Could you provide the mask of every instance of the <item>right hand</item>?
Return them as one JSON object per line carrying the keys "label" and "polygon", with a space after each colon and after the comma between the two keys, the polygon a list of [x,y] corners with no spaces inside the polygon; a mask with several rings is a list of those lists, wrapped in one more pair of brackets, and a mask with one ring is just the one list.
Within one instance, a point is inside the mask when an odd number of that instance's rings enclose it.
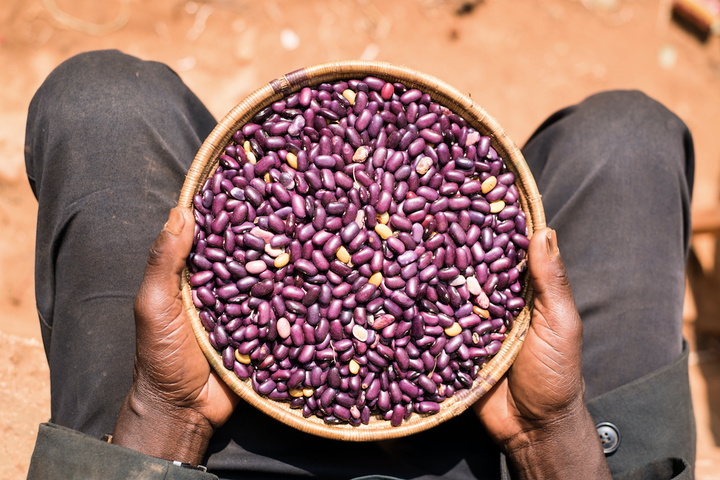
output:
{"label": "right hand", "polygon": [[190,210],[177,207],[171,211],[169,219],[151,248],[144,278],[135,302],[136,340],[136,352],[133,385],[125,400],[116,424],[113,442],[135,449],[156,457],[197,463],[201,460],[212,433],[230,417],[239,399],[211,368],[197,342],[183,306],[180,287],[181,275],[193,243],[194,221]]}

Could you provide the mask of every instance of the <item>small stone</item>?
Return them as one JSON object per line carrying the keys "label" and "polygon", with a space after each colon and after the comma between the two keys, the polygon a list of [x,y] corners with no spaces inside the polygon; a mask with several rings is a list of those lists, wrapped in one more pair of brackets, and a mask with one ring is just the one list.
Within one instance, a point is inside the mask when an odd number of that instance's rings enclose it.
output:
{"label": "small stone", "polygon": [[298,35],[292,29],[286,28],[281,31],[280,38],[281,44],[284,49],[290,51],[297,49],[300,45],[300,39]]}
{"label": "small stone", "polygon": [[416,167],[416,171],[419,175],[423,175],[432,167],[433,163],[432,159],[430,157],[424,156],[418,163]]}
{"label": "small stone", "polygon": [[246,140],[243,145],[243,148],[246,154],[249,163],[253,165],[257,163],[257,160],[255,155],[251,148],[250,141]]}
{"label": "small stone", "polygon": [[468,133],[466,142],[466,146],[469,146],[474,144],[478,142],[480,138],[480,136],[479,132],[475,131]]}
{"label": "small stone", "polygon": [[517,264],[517,268],[520,273],[522,273],[526,270],[527,264],[527,262],[525,258],[524,258]]}
{"label": "small stone", "polygon": [[354,153],[352,158],[354,162],[362,163],[363,162],[367,159],[371,149],[369,146],[361,146],[357,148],[357,149]]}

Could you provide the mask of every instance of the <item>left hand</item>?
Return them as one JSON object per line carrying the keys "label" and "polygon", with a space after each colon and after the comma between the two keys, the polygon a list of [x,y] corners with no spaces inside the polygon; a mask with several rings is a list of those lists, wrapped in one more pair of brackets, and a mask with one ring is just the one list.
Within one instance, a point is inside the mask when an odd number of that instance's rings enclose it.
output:
{"label": "left hand", "polygon": [[473,406],[474,410],[492,438],[508,454],[508,464],[519,478],[547,477],[552,478],[609,478],[609,473],[596,430],[584,403],[584,383],[581,364],[582,324],[574,300],[568,277],[558,250],[555,232],[550,229],[540,229],[532,237],[528,253],[530,279],[534,292],[534,305],[531,324],[522,348],[507,375]]}

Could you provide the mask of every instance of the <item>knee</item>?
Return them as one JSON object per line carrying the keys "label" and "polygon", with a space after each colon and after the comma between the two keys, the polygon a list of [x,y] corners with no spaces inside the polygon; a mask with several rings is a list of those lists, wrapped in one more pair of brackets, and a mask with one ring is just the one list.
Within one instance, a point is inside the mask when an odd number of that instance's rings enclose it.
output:
{"label": "knee", "polygon": [[47,78],[36,94],[31,105],[30,114],[49,115],[56,122],[61,119],[77,128],[79,122],[88,121],[92,122],[98,115],[111,116],[150,107],[157,103],[162,96],[159,92],[180,81],[176,74],[165,65],[154,62],[144,61],[116,50],[102,50],[78,54],[59,65]]}
{"label": "knee", "polygon": [[586,108],[596,108],[600,107],[605,110],[618,113],[631,110],[638,112],[649,112],[662,105],[641,91],[637,90],[611,90],[594,94],[586,98],[580,105]]}
{"label": "knee", "polygon": [[586,169],[610,174],[614,172],[637,173],[659,170],[682,173],[692,178],[694,154],[691,135],[685,124],[674,114],[660,103],[639,91],[609,91],[593,95],[579,104],[565,110],[555,125],[562,141],[555,145],[565,157],[573,159],[573,168]]}
{"label": "knee", "polygon": [[142,62],[137,58],[123,53],[115,49],[84,52],[69,58],[57,66],[50,74],[45,82],[44,87],[58,87],[68,84],[78,84],[78,86],[99,81],[111,74],[116,74],[119,70],[131,69],[135,63]]}
{"label": "knee", "polygon": [[597,138],[596,142],[602,143],[609,154],[607,159],[617,159],[628,158],[628,152],[635,161],[643,162],[642,168],[658,167],[658,162],[668,160],[683,163],[688,155],[692,157],[692,140],[688,129],[682,120],[660,103],[640,91],[610,91],[591,96],[578,106],[582,124],[593,130],[591,134]]}

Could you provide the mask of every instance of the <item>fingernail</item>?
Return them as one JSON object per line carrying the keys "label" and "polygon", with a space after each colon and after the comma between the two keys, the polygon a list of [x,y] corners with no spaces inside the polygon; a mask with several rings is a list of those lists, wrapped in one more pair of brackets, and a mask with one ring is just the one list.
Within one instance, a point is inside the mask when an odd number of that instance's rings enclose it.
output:
{"label": "fingernail", "polygon": [[557,241],[556,232],[553,230],[548,230],[546,237],[546,245],[548,257],[551,259],[555,257],[559,252],[557,245]]}
{"label": "fingernail", "polygon": [[168,221],[166,222],[165,227],[166,230],[175,235],[179,234],[184,226],[185,222],[185,218],[179,210],[178,208],[173,208],[170,212]]}

